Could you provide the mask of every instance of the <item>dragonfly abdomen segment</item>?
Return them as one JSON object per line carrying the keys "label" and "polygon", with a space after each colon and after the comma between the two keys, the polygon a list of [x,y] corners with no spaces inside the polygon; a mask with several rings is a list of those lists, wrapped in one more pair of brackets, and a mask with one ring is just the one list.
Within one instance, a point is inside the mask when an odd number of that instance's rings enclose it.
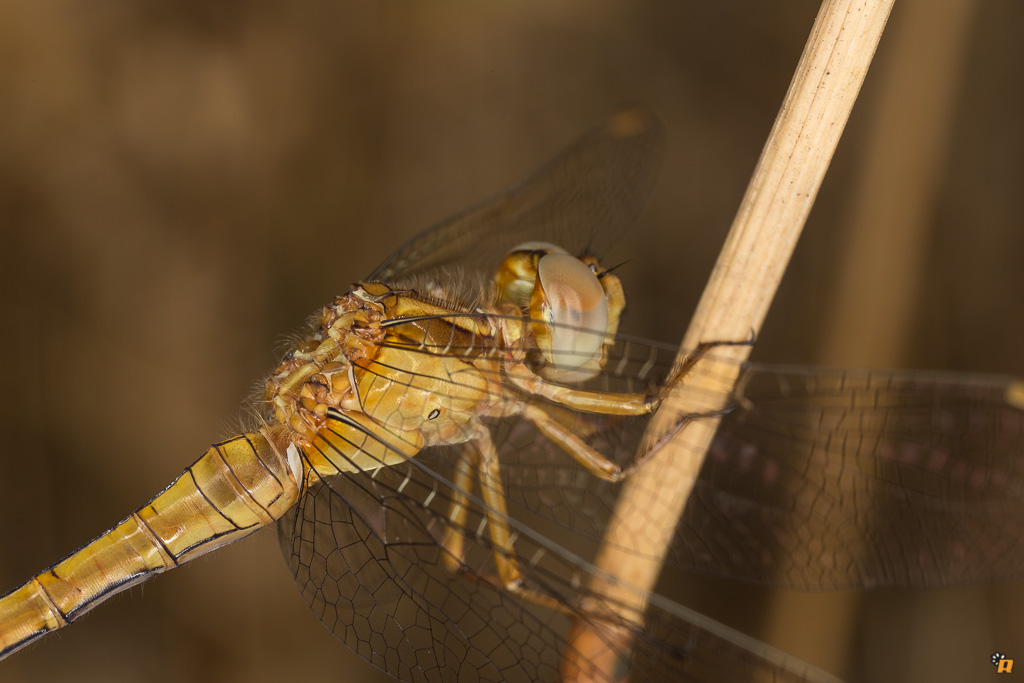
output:
{"label": "dragonfly abdomen segment", "polygon": [[41,636],[62,627],[112,595],[200,555],[234,541],[277,520],[295,504],[299,493],[295,478],[284,459],[261,433],[245,434],[213,446],[161,493],[112,529],[0,599],[0,659]]}

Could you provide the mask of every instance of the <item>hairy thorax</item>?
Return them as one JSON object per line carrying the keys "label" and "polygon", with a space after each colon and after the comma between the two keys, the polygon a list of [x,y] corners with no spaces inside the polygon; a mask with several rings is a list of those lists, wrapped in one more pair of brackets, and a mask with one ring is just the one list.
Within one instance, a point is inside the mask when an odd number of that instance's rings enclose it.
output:
{"label": "hairy thorax", "polygon": [[288,439],[306,453],[319,435],[339,420],[372,421],[368,429],[378,426],[408,445],[411,452],[428,445],[459,443],[470,438],[478,417],[493,408],[493,398],[501,394],[492,386],[497,348],[493,326],[484,313],[460,314],[411,290],[394,290],[380,283],[363,283],[325,307],[309,335],[294,347],[267,381],[266,394],[278,423],[288,428]]}

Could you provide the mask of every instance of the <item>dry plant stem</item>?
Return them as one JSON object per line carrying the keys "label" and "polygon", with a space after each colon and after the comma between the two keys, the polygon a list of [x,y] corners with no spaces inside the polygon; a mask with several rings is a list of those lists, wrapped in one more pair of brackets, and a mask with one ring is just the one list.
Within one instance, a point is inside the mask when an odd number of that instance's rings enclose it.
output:
{"label": "dry plant stem", "polygon": [[[898,11],[901,18],[887,29],[887,61],[875,66],[873,110],[858,112],[868,123],[856,180],[850,184],[850,210],[838,230],[847,237],[841,250],[843,256],[834,276],[837,291],[827,316],[821,323],[823,342],[816,363],[827,366],[901,367],[907,364],[916,311],[920,304],[936,200],[947,165],[947,150],[962,83],[965,54],[970,42],[979,0],[902,0]],[[773,592],[762,631],[776,642],[804,642],[824,668],[841,673],[859,660],[870,661],[856,652],[861,648],[871,648],[871,641],[886,642],[880,631],[887,630],[891,639],[900,627],[884,619],[866,630],[873,636],[858,643],[864,602],[880,598],[886,607],[867,610],[876,616],[892,603],[888,597],[845,591],[824,596]],[[950,635],[950,625],[941,619],[921,617],[914,626],[922,652],[902,652],[907,661],[928,661],[926,649]],[[957,602],[957,615],[977,615],[976,624],[986,623],[984,601],[964,591],[948,591],[940,597],[915,593],[915,600]],[[865,533],[862,544],[871,544],[871,527],[888,523],[886,518],[860,520]],[[866,668],[861,673],[867,680],[888,677]],[[913,674],[927,679],[926,667],[914,667]],[[805,623],[815,623],[818,627],[808,635]],[[865,333],[865,321],[871,321],[870,333]],[[929,627],[934,629],[932,637],[924,635]]]}
{"label": "dry plant stem", "polygon": [[[893,0],[826,0],[820,9],[793,78],[722,251],[680,349],[677,364],[702,341],[742,340],[759,330],[822,181],[862,83],[888,17]],[[625,616],[635,619],[644,607],[643,594],[654,587],[664,558],[718,422],[704,418],[689,425],[626,483],[595,564],[619,581],[599,581],[590,588],[611,598],[610,603],[624,606]],[[596,633],[591,627],[577,626],[570,652],[607,651],[608,633]],[[740,362],[750,353],[748,345],[717,348],[714,356]],[[693,385],[684,381],[669,404],[681,406],[682,415],[691,411],[680,400],[703,393],[689,391]],[[659,413],[651,421],[654,435],[677,422],[678,416]],[[569,655],[566,662],[566,677],[587,677],[587,672],[576,671]],[[721,372],[696,372],[695,377],[721,377]],[[700,404],[693,412],[710,407]]]}

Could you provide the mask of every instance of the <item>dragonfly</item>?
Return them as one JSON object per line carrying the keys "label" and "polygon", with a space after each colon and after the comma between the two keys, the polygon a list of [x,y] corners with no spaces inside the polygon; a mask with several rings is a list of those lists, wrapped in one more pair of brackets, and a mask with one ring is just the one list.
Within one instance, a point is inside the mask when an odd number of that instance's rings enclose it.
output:
{"label": "dragonfly", "polygon": [[[620,333],[626,288],[604,259],[641,211],[653,183],[664,133],[655,116],[628,109],[588,132],[517,187],[421,233],[316,315],[267,380],[250,429],[211,447],[162,492],[100,537],[0,597],[0,659],[70,623],[111,595],[273,524],[300,592],[320,622],[357,653],[398,680],[556,681],[572,670],[591,680],[836,680],[826,674],[656,593],[643,595],[644,614],[635,615],[591,587],[609,579],[592,563],[625,481],[670,437],[685,443],[689,424],[722,418],[664,562],[672,568],[753,583],[808,590],[893,586],[929,588],[1024,576],[1021,458],[1024,442],[1024,382],[1014,378],[936,373],[820,369],[745,363],[735,388],[705,399],[724,408],[703,414],[680,410],[666,436],[647,433],[653,413],[673,409],[670,389],[723,371],[714,361],[717,344],[749,341],[710,341],[679,365],[674,347]],[[607,653],[579,650],[568,634],[580,621],[630,634],[605,642],[618,666],[604,669]]]}

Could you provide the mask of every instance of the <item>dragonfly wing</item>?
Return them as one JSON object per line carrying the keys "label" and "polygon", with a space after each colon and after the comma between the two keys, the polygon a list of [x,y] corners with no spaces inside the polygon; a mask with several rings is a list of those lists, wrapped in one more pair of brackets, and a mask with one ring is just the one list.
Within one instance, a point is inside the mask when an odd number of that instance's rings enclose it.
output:
{"label": "dragonfly wing", "polygon": [[[516,560],[527,589],[565,607],[556,609],[523,599],[494,584],[494,549],[484,528],[487,517],[482,500],[453,486],[453,448],[430,448],[409,462],[377,471],[314,480],[293,515],[280,526],[283,545],[304,598],[322,623],[356,652],[396,678],[412,681],[558,681],[573,620],[610,614],[605,599],[588,592],[590,564],[532,525],[537,520],[511,518]],[[652,596],[644,620],[603,619],[628,636],[628,644],[609,639],[605,650],[619,648],[618,657],[636,681],[704,681],[745,680],[758,674],[779,681],[833,680],[799,662],[660,597]],[[460,572],[449,571],[444,560],[453,558],[441,541],[445,529],[452,525],[451,502],[456,494],[468,494],[471,511],[459,529],[469,544],[458,561]]]}
{"label": "dragonfly wing", "polygon": [[879,586],[936,587],[1024,576],[1024,411],[1019,400],[1019,380],[948,374],[809,369],[750,365],[742,378],[735,411],[725,418],[708,455],[673,548],[671,563],[711,574],[767,584],[813,590]]}
{"label": "dragonfly wing", "polygon": [[[1024,575],[1024,382],[1015,379],[941,373],[839,370],[749,364],[745,367],[736,397],[696,396],[697,403],[730,405],[714,440],[665,563],[689,571],[786,588],[825,590],[864,587],[938,587],[1017,578]],[[599,480],[527,423],[497,423],[494,427],[509,503],[582,538],[600,539],[614,510],[621,485]],[[539,397],[525,397],[619,466],[627,469],[648,449],[648,416],[624,417],[573,411]],[[671,371],[674,348],[620,336],[603,371],[577,389],[658,395]],[[683,412],[676,424],[680,457],[693,457],[698,444],[688,444],[686,425],[705,417]],[[719,364],[695,365],[683,386],[700,373],[721,371]],[[624,549],[637,555],[645,552],[640,547]],[[666,401],[661,410],[677,409]]]}
{"label": "dragonfly wing", "polygon": [[650,111],[633,108],[617,113],[595,129],[585,134],[516,188],[423,231],[393,254],[367,278],[371,280],[390,282],[414,276],[426,277],[460,267],[492,277],[505,253],[522,242],[539,240],[555,243],[568,250],[596,249],[602,254],[634,222],[647,199],[657,169],[664,133],[661,124]]}
{"label": "dragonfly wing", "polygon": [[[426,449],[415,457],[375,471],[318,479],[315,471],[282,539],[304,597],[324,624],[356,651],[393,675],[410,680],[459,679],[556,680],[573,619],[608,620],[627,640],[610,639],[605,648],[623,660],[638,680],[722,680],[725,669],[736,666],[734,681],[758,671],[781,681],[828,677],[659,596],[649,595],[647,614],[632,619],[589,588],[599,571],[591,565],[622,486],[602,480],[542,435],[536,426],[509,411],[483,419],[497,450],[516,566],[523,575],[524,589],[542,600],[525,600],[497,585],[496,550],[488,530],[500,513],[487,508],[466,483],[457,488],[455,468],[469,446]],[[761,583],[806,588],[895,585],[931,586],[1022,574],[1021,452],[1024,438],[1019,382],[943,375],[826,371],[749,365],[735,395],[696,396],[700,404],[731,406],[704,467],[667,561],[676,567]],[[486,389],[503,392],[493,404],[528,402],[595,450],[626,468],[651,445],[645,432],[649,416],[626,417],[578,411],[518,388],[492,359],[492,337],[470,333],[469,321],[447,336],[430,326],[483,314],[454,312],[402,321],[408,340],[387,342],[412,353],[481,360],[477,371],[495,373]],[[603,369],[594,377],[564,386],[607,396],[609,392],[661,395],[671,373],[674,348],[619,336]],[[462,389],[449,363],[418,363],[418,380],[452,382],[454,391]],[[687,425],[705,415],[682,413],[675,426],[686,458]],[[717,363],[697,363],[682,382],[723,370]],[[467,544],[462,554],[445,545],[446,531],[455,528]],[[465,518],[453,514],[453,501],[465,499],[470,510]]]}

